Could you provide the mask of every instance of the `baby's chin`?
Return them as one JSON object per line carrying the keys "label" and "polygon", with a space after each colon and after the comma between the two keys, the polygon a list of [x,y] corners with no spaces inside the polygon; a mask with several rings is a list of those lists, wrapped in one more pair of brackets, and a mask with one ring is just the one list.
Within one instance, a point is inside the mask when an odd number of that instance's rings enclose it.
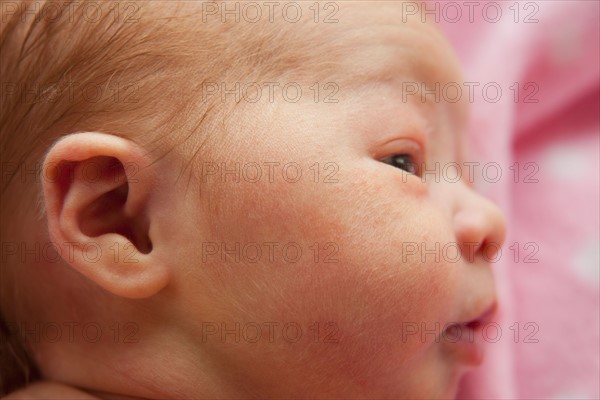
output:
{"label": "baby's chin", "polygon": [[385,369],[380,370],[384,376],[381,380],[364,392],[365,398],[408,399],[455,399],[459,391],[461,381],[469,369],[452,356],[448,356],[442,348],[434,346],[426,350],[416,362],[394,366],[393,360],[388,359],[389,365],[387,374]]}

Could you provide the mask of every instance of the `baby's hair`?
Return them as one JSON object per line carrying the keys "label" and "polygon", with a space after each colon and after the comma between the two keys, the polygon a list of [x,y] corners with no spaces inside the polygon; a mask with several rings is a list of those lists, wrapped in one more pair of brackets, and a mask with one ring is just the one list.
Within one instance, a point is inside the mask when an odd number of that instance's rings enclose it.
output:
{"label": "baby's hair", "polygon": [[[1,81],[0,126],[0,155],[4,165],[15,166],[2,172],[2,238],[18,233],[18,222],[7,224],[7,220],[22,214],[22,209],[40,210],[40,176],[30,183],[19,179],[19,172],[40,168],[42,158],[52,143],[63,135],[84,131],[99,131],[127,138],[156,153],[156,159],[197,135],[209,136],[220,129],[239,106],[219,102],[219,95],[203,102],[201,94],[205,82],[220,83],[251,82],[308,77],[327,76],[335,67],[332,50],[319,50],[319,45],[328,42],[316,29],[301,29],[302,22],[295,25],[262,20],[257,23],[236,22],[232,17],[224,23],[219,17],[205,18],[199,2],[153,1],[127,2],[127,9],[114,10],[120,3],[88,0],[66,1],[35,0],[2,2],[0,12],[0,77]],[[3,256],[1,268],[1,325],[0,396],[38,376],[29,347],[5,328],[25,310],[36,309],[30,296],[18,289],[19,265],[8,265]],[[328,64],[322,65],[315,61],[327,53]],[[193,146],[181,146],[187,153],[197,155]]]}

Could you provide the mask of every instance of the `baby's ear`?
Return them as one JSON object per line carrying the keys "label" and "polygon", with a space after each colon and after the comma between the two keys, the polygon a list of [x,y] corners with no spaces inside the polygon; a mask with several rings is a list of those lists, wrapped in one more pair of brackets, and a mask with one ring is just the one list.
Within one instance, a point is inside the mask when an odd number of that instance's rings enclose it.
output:
{"label": "baby's ear", "polygon": [[44,159],[42,179],[43,194],[50,238],[66,262],[73,268],[111,293],[128,298],[144,298],[152,296],[168,285],[170,278],[170,269],[155,256],[153,239],[150,234],[150,227],[158,216],[153,214],[149,205],[158,192],[169,189],[157,187],[162,181],[156,177],[157,170],[143,148],[129,140],[109,134],[85,132],[72,134],[62,137],[50,148]]}

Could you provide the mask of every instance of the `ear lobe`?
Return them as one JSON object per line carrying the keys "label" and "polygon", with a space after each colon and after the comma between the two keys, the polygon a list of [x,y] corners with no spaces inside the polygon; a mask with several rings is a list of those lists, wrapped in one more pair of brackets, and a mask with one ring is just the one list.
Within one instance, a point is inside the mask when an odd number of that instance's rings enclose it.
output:
{"label": "ear lobe", "polygon": [[44,160],[42,184],[50,237],[66,262],[79,272],[105,289],[119,296],[130,298],[146,298],[157,293],[169,283],[169,273],[167,266],[160,263],[152,253],[153,245],[149,229],[152,219],[147,206],[156,190],[152,168],[142,168],[151,163],[141,147],[128,140],[108,134],[84,132],[69,135],[60,139],[48,152]]}

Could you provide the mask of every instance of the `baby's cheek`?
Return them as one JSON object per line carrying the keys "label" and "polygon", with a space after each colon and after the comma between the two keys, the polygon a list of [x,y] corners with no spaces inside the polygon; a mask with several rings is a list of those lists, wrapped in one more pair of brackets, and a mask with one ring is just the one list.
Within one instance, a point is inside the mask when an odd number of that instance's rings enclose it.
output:
{"label": "baby's cheek", "polygon": [[[294,223],[299,236],[310,237],[313,242],[333,242],[336,246],[336,262],[331,264],[313,263],[311,277],[318,277],[320,287],[329,289],[321,295],[328,297],[319,303],[306,304],[314,311],[337,303],[339,314],[350,321],[348,328],[361,337],[360,331],[373,333],[369,341],[382,343],[402,339],[402,331],[425,323],[427,329],[434,329],[451,306],[452,293],[456,276],[455,269],[445,263],[433,253],[424,257],[421,251],[407,252],[408,244],[435,250],[435,243],[447,243],[449,227],[442,224],[441,219],[425,201],[409,196],[399,198],[386,188],[386,184],[366,179],[353,185],[332,186],[329,190],[321,190],[314,196],[320,201],[310,202],[305,190],[305,198],[299,195],[292,212],[280,218]],[[314,278],[295,282],[304,286],[305,293],[315,292]],[[408,336],[401,347],[422,347],[421,341]],[[426,341],[434,340],[432,335],[427,335]]]}
{"label": "baby's cheek", "polygon": [[[348,293],[354,299],[364,296],[364,300],[379,306],[382,310],[370,311],[373,316],[381,313],[394,315],[392,322],[400,320],[417,323],[440,318],[439,314],[450,305],[448,300],[455,277],[455,267],[447,264],[436,250],[449,241],[451,229],[427,202],[409,192],[402,196],[389,186],[389,180],[364,178],[360,180],[340,172],[337,184],[303,180],[292,183],[282,180],[229,184],[223,188],[223,200],[212,202],[219,207],[212,220],[212,239],[229,245],[255,243],[265,249],[265,243],[275,243],[277,254],[272,262],[264,253],[258,265],[251,266],[245,271],[251,275],[253,269],[271,270],[270,279],[289,279],[293,281],[277,283],[302,288],[305,294],[318,293],[320,288],[325,289],[336,302],[348,301]],[[320,308],[317,304],[306,304],[310,309]],[[293,263],[297,250],[303,254]],[[287,256],[282,252],[287,245]],[[305,171],[311,166],[306,162]]]}
{"label": "baby's cheek", "polygon": [[[212,210],[211,241],[228,244],[230,249],[236,244],[276,242],[280,251],[285,244],[294,243],[303,253],[298,262],[289,262],[278,252],[273,262],[264,259],[258,263],[231,262],[214,268],[219,274],[217,281],[225,288],[229,299],[247,313],[236,317],[261,321],[276,321],[282,323],[299,323],[306,333],[302,342],[306,347],[301,353],[309,356],[311,365],[325,369],[337,366],[336,372],[362,385],[372,384],[386,376],[400,376],[410,366],[417,368],[423,360],[433,358],[427,353],[443,328],[441,322],[452,305],[455,271],[453,267],[437,261],[434,254],[423,257],[422,251],[410,252],[406,244],[425,245],[430,249],[447,239],[449,230],[426,201],[408,192],[403,195],[389,186],[389,179],[345,180],[341,174],[339,183],[283,182],[232,183],[225,186],[222,201],[211,203],[219,210]],[[296,363],[298,347],[292,352],[278,354],[285,362]],[[334,342],[323,345],[327,335]]]}

